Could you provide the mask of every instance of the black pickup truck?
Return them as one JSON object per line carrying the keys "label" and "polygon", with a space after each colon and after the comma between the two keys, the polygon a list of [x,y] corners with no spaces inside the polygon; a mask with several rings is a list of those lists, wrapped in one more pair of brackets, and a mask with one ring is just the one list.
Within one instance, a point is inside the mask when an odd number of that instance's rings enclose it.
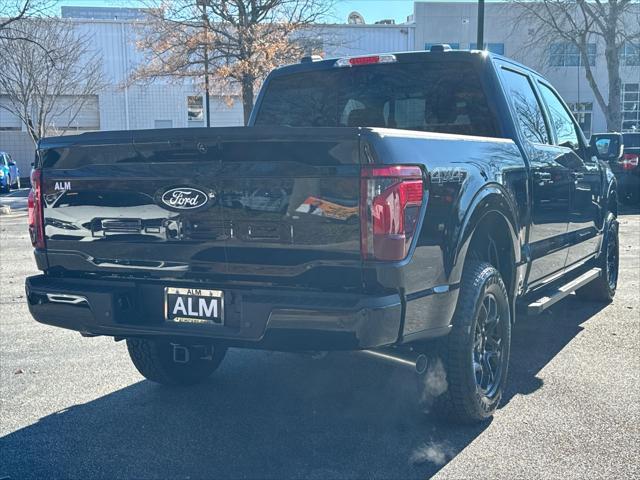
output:
{"label": "black pickup truck", "polygon": [[248,127],[103,132],[44,139],[40,143],[32,179],[29,222],[37,266],[44,273],[25,280],[30,313],[40,322],[78,331],[85,336],[105,335],[126,340],[133,363],[147,379],[166,384],[189,384],[204,380],[219,366],[228,347],[299,351],[357,350],[413,367],[424,376],[439,364],[446,374],[446,387],[433,392],[432,409],[464,423],[489,418],[499,404],[507,376],[512,323],[520,309],[536,314],[573,291],[587,299],[610,302],[615,292],[619,266],[616,182],[606,163],[621,156],[620,134],[596,135],[589,144],[559,95],[542,76],[508,59],[483,52],[465,52],[436,47],[431,51],[324,60],[311,59],[272,71],[261,90]]}

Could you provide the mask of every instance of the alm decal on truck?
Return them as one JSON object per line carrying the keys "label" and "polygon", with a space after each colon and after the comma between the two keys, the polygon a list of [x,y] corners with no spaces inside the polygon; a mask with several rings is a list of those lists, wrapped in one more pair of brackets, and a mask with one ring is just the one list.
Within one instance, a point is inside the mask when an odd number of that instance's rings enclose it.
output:
{"label": "alm decal on truck", "polygon": [[71,182],[69,181],[65,181],[61,182],[55,182],[54,187],[55,191],[66,191],[71,190]]}

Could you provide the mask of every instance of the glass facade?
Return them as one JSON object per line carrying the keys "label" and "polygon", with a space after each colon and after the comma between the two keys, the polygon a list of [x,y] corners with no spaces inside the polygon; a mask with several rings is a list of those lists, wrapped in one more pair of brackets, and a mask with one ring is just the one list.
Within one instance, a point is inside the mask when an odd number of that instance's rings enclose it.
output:
{"label": "glass facade", "polygon": [[[579,48],[574,44],[567,42],[552,44],[550,48],[549,65],[552,66],[581,66],[582,64]],[[595,66],[596,52],[596,43],[589,43],[587,46],[587,54],[590,66]]]}
{"label": "glass facade", "polygon": [[620,58],[620,62],[621,66],[640,66],[640,46],[626,42],[621,46]]}
{"label": "glass facade", "polygon": [[640,83],[624,83],[622,89],[622,130],[626,132],[635,132],[640,131]]}

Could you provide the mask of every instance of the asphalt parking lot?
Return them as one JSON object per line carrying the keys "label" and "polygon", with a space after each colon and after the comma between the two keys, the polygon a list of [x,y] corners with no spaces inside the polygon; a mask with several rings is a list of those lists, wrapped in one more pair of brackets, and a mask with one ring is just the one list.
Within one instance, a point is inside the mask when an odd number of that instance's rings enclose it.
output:
{"label": "asphalt parking lot", "polygon": [[24,294],[24,277],[36,273],[26,230],[23,192],[16,192],[12,214],[0,217],[0,479],[41,478],[293,478],[316,479],[353,478],[585,478],[640,478],[640,470],[640,236],[640,210],[625,209],[621,217],[621,274],[618,293],[611,306],[579,302],[573,296],[539,317],[520,317],[514,332],[509,387],[502,406],[491,423],[476,427],[451,427],[421,414],[415,403],[413,378],[409,372],[354,354],[334,354],[322,359],[280,353],[232,350],[218,372],[207,383],[190,389],[168,389],[143,380],[129,361],[125,345],[106,338],[83,339],[76,333],[38,324],[28,315]]}

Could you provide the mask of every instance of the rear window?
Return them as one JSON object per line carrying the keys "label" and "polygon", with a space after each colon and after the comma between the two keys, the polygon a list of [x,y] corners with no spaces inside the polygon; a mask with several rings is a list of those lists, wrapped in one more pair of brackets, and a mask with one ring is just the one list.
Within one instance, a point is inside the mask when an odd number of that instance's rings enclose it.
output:
{"label": "rear window", "polygon": [[496,123],[473,66],[465,62],[449,62],[443,63],[422,62],[376,65],[363,67],[341,68],[294,74],[274,78],[269,82],[254,125],[306,127],[382,127],[468,135],[497,136]]}

